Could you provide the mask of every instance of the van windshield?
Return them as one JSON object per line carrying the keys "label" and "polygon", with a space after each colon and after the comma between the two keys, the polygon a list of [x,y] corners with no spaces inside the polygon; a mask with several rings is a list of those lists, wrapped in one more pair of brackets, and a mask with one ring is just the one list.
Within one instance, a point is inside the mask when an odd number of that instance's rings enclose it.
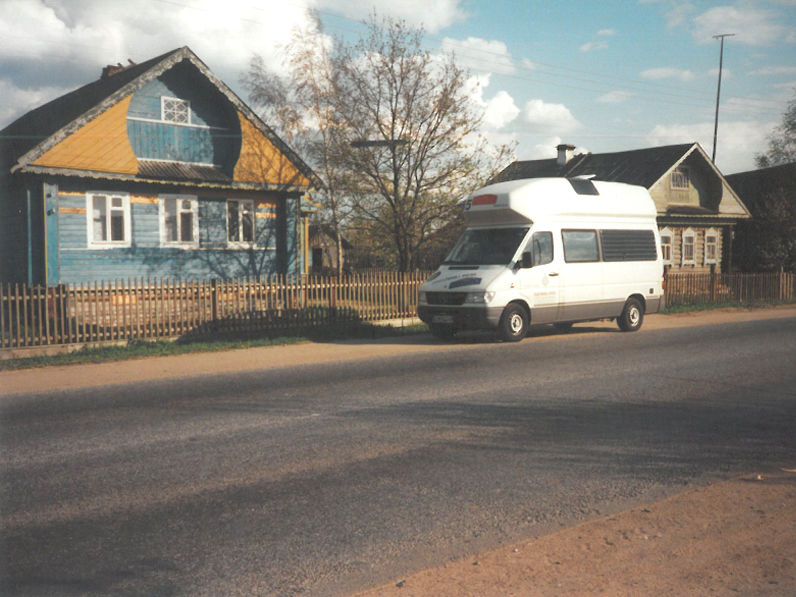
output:
{"label": "van windshield", "polygon": [[467,229],[460,238],[443,263],[443,265],[508,265],[528,231],[530,227],[513,227],[511,228],[477,229]]}

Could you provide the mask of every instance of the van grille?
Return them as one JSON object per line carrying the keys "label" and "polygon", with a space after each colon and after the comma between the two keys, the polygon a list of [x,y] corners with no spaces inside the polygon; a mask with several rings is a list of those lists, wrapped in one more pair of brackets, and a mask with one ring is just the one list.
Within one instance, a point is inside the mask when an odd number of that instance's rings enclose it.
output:
{"label": "van grille", "polygon": [[462,305],[464,302],[466,297],[466,293],[456,292],[427,292],[427,299],[429,305]]}

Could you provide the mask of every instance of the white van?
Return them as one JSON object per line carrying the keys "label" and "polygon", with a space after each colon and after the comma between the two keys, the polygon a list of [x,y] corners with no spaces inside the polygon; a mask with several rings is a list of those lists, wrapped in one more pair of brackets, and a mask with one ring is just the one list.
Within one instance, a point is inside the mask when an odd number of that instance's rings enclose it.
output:
{"label": "white van", "polygon": [[663,296],[663,268],[655,205],[644,187],[579,178],[537,178],[497,183],[481,189],[463,199],[467,228],[440,267],[428,279],[420,289],[418,315],[436,336],[447,339],[463,329],[494,329],[505,342],[523,339],[530,324],[550,323],[564,330],[576,322],[610,318],[616,320],[621,330],[634,331],[641,327],[644,314],[660,310]]}

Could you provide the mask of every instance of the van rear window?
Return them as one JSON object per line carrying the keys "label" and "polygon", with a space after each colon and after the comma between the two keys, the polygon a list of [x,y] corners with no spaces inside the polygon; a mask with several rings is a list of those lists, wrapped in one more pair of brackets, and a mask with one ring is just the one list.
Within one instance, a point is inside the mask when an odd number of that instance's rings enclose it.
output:
{"label": "van rear window", "polygon": [[657,259],[657,254],[654,235],[652,230],[601,230],[600,232],[603,260],[607,262],[628,261],[653,261]]}

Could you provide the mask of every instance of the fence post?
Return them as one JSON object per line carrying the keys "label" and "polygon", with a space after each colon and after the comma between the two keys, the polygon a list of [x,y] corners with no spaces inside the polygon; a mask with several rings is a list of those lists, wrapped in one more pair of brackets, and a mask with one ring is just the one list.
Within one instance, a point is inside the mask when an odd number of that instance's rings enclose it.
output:
{"label": "fence post", "polygon": [[216,332],[218,328],[218,279],[214,278],[211,281],[211,329]]}
{"label": "fence post", "polygon": [[710,304],[715,303],[716,287],[716,265],[711,263],[710,268],[710,280],[709,284],[710,284],[709,290]]}

